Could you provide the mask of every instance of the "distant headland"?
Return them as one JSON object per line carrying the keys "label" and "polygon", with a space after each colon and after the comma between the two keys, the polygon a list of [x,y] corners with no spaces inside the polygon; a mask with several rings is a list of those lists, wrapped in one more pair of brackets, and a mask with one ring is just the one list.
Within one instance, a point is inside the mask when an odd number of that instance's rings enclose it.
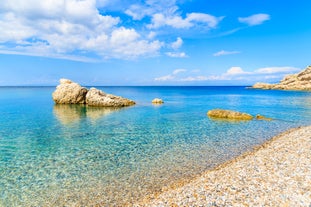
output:
{"label": "distant headland", "polygon": [[280,82],[280,83],[273,84],[265,83],[258,83],[254,84],[251,88],[256,89],[264,89],[289,90],[294,90],[311,91],[311,66],[308,66],[307,68],[300,72],[299,73],[285,76]]}

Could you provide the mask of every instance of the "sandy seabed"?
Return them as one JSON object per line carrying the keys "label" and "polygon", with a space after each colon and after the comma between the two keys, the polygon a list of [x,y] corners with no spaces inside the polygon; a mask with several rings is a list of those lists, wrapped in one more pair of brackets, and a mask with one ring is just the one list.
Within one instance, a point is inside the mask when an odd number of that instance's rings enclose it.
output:
{"label": "sandy seabed", "polygon": [[207,172],[188,183],[181,183],[169,189],[164,189],[160,194],[149,196],[133,206],[202,206],[206,207],[211,206],[301,206],[311,207],[311,125],[290,130],[275,137],[250,152],[248,152]]}

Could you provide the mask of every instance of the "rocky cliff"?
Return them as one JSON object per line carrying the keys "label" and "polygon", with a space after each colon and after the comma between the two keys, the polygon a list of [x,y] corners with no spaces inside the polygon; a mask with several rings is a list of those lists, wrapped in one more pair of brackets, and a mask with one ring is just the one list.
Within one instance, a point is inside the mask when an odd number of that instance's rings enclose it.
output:
{"label": "rocky cliff", "polygon": [[287,90],[300,90],[311,91],[311,66],[308,66],[307,68],[300,72],[299,73],[285,76],[280,82],[280,83],[275,84],[261,83],[256,83],[256,84],[252,86],[252,88],[257,89],[268,89]]}

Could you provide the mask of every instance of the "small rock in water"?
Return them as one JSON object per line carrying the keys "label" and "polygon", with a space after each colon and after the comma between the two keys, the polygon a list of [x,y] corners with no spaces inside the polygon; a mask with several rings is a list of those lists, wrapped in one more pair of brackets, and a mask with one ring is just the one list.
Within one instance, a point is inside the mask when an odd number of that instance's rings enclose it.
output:
{"label": "small rock in water", "polygon": [[152,100],[152,103],[155,104],[163,104],[164,102],[162,99],[156,98]]}
{"label": "small rock in water", "polygon": [[257,114],[256,117],[257,120],[261,120],[270,121],[272,120],[272,118],[268,118],[259,114]]}

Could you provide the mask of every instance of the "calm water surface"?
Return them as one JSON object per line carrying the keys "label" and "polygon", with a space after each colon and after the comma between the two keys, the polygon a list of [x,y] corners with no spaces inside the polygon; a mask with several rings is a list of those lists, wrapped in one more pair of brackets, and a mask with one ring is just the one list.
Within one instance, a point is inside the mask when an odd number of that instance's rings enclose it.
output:
{"label": "calm water surface", "polygon": [[[247,90],[243,87],[98,87],[106,92],[131,98],[137,102],[136,106],[120,109],[111,109],[64,105],[55,105],[50,97],[55,87],[0,87],[0,206],[86,206],[98,204],[102,206],[118,206],[133,203],[151,193],[158,192],[164,187],[172,184],[177,181],[190,179],[210,168],[242,153],[263,142],[269,138],[289,128],[311,124],[311,93],[304,92]],[[224,122],[209,119],[205,113],[212,108],[222,108],[243,111],[253,115],[260,114],[273,118],[273,121]],[[163,98],[166,104],[159,106],[152,105],[151,100],[156,97]]]}

